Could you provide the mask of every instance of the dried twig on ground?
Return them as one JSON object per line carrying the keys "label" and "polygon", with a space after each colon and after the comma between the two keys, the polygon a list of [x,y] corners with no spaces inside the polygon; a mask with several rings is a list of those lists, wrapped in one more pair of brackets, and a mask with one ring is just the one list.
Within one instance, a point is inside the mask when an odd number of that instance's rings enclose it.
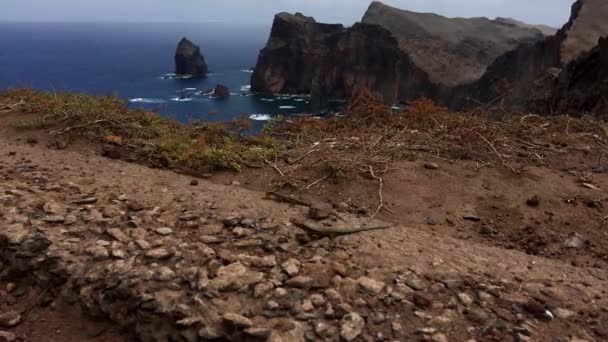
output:
{"label": "dried twig on ground", "polygon": [[383,192],[384,183],[384,179],[376,175],[372,166],[370,164],[369,169],[369,171],[371,175],[374,179],[378,180],[379,184],[378,191],[379,200],[379,204],[375,212],[371,217],[373,217],[377,216],[384,207]]}
{"label": "dried twig on ground", "polygon": [[264,159],[264,162],[268,165],[272,167],[276,172],[280,174],[281,177],[285,177],[285,175],[283,171],[274,163],[273,163],[266,159]]}
{"label": "dried twig on ground", "polygon": [[319,149],[315,149],[311,150],[299,157],[287,163],[290,165],[292,165],[302,160],[311,154],[315,152],[319,151]]}
{"label": "dried twig on ground", "polygon": [[76,129],[81,128],[101,123],[109,122],[109,120],[105,120],[102,119],[89,122],[79,125],[68,127],[65,129],[58,131],[52,131],[48,133],[52,134],[61,135],[69,132]]}
{"label": "dried twig on ground", "polygon": [[320,183],[330,177],[330,175],[327,175],[313,182],[306,186],[306,189],[309,189],[314,186]]}
{"label": "dried twig on ground", "polygon": [[475,132],[477,135],[489,145],[491,149],[497,156],[501,162],[502,166],[507,168],[514,172],[514,173],[518,173],[519,172],[512,167],[506,164],[505,160],[504,159],[493,144],[486,138],[481,134],[479,132]]}

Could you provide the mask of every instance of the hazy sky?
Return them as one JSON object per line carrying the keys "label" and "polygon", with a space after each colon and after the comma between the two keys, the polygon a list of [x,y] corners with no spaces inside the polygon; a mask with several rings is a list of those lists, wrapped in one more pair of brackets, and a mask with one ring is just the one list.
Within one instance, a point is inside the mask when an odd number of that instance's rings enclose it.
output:
{"label": "hazy sky", "polygon": [[[184,0],[0,0],[0,21],[102,21],[141,22],[220,21],[250,23],[270,23],[274,14],[283,11],[293,12],[298,11],[313,16],[320,21],[345,23],[350,24],[360,19],[371,0]],[[401,8],[415,11],[439,13],[443,15],[468,17],[479,16],[494,17],[499,16],[516,18],[531,23],[539,23],[560,26],[567,20],[573,0],[386,0],[385,3]]]}

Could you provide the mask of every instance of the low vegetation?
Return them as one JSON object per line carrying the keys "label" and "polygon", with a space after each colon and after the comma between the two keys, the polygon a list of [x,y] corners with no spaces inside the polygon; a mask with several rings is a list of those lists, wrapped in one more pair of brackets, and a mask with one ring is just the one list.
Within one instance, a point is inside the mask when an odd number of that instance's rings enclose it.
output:
{"label": "low vegetation", "polygon": [[216,170],[240,170],[242,165],[261,162],[268,158],[273,158],[278,153],[274,142],[268,139],[247,137],[241,134],[244,128],[244,120],[240,119],[229,123],[210,123],[196,122],[186,125],[147,111],[128,109],[125,103],[113,97],[95,97],[81,94],[44,92],[20,89],[8,91],[0,95],[0,103],[19,104],[13,108],[23,115],[15,119],[11,124],[18,129],[44,129],[57,139],[64,141],[83,139],[112,146],[114,152],[138,161],[147,161],[196,174]]}

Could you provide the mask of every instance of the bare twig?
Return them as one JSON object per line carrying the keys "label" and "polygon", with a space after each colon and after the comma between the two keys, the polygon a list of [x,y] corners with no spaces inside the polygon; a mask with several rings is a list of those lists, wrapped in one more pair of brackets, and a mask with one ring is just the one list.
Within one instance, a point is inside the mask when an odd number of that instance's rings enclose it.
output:
{"label": "bare twig", "polygon": [[70,127],[60,131],[51,131],[50,134],[59,135],[61,135],[69,132],[75,129],[82,128],[88,126],[105,122],[110,122],[107,120],[99,119],[101,120],[97,120],[89,122],[83,124]]}
{"label": "bare twig", "polygon": [[478,132],[474,132],[489,145],[491,149],[497,156],[501,162],[502,166],[506,168],[508,168],[515,173],[519,173],[512,167],[507,165],[503,157],[502,156],[491,142],[481,134]]}
{"label": "bare twig", "polygon": [[314,186],[320,183],[330,177],[330,175],[327,175],[313,182],[306,186],[306,189],[309,189]]}
{"label": "bare twig", "polygon": [[292,165],[302,160],[311,154],[315,152],[319,151],[319,149],[315,149],[311,150],[299,157],[293,160],[288,163],[290,165]]}
{"label": "bare twig", "polygon": [[378,191],[379,200],[379,204],[375,212],[371,217],[373,217],[377,216],[384,207],[383,192],[384,181],[383,178],[377,176],[374,171],[373,167],[370,164],[369,169],[369,171],[371,175],[374,179],[378,180],[379,184]]}
{"label": "bare twig", "polygon": [[266,159],[264,159],[264,162],[268,165],[272,167],[275,171],[281,175],[279,176],[285,177],[285,175],[278,166],[274,163],[273,163]]}

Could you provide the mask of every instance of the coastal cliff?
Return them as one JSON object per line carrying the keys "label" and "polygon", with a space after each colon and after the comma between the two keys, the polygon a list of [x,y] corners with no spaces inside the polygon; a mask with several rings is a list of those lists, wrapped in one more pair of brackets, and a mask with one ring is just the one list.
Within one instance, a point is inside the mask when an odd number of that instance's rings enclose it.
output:
{"label": "coastal cliff", "polygon": [[208,72],[208,67],[202,54],[199,47],[186,38],[183,38],[178,45],[175,54],[175,73],[178,75],[205,76]]}
{"label": "coastal cliff", "polygon": [[268,44],[260,53],[251,81],[253,91],[268,93],[312,93],[314,80],[314,93],[320,93],[330,97],[346,98],[361,88],[368,88],[388,103],[425,96],[435,98],[447,92],[440,90],[479,78],[493,59],[522,42],[537,41],[545,37],[540,30],[481,18],[467,19],[451,19],[435,15],[404,11],[375,2],[370,5],[362,21],[348,28],[341,25],[323,24],[301,14],[280,13],[275,17]]}

